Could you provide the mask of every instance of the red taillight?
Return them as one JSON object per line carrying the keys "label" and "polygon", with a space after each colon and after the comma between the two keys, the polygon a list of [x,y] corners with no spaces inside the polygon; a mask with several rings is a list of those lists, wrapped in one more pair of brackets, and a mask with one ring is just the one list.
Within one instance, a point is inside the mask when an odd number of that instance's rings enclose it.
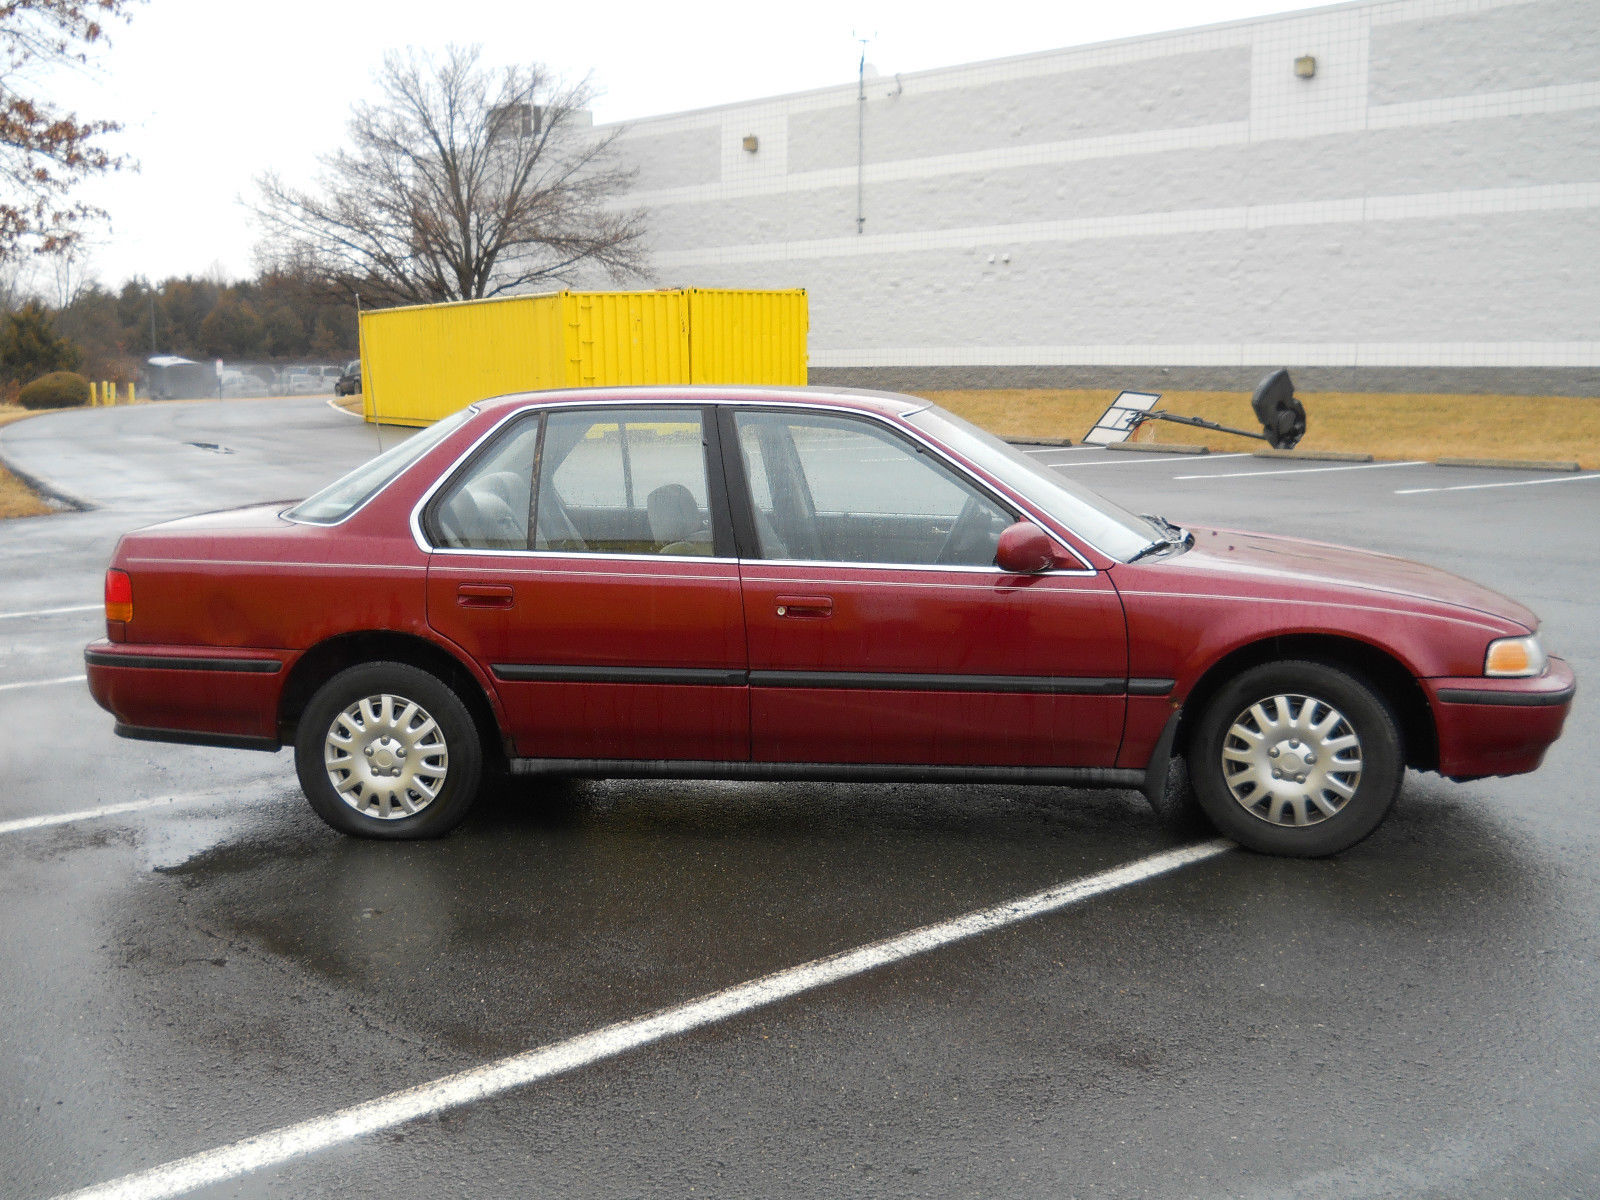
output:
{"label": "red taillight", "polygon": [[133,596],[130,576],[120,569],[108,569],[105,579],[105,603],[106,617],[108,621],[131,621],[133,617]]}

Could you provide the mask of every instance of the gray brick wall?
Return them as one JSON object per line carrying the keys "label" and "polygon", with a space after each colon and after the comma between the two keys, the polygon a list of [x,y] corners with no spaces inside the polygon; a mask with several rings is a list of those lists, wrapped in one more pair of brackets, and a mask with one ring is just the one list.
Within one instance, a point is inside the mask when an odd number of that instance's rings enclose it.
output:
{"label": "gray brick wall", "polygon": [[[931,136],[938,136],[938,152],[946,154],[1206,124],[1247,118],[1249,103],[1249,51],[1244,47],[1159,58],[1134,71],[1121,67],[1096,68],[917,93],[886,94],[882,79],[875,82],[865,118],[865,159],[872,164],[928,155]],[[789,119],[789,168],[792,172],[856,165],[857,104],[852,100],[845,104],[796,114]]]}
{"label": "gray brick wall", "polygon": [[[657,279],[681,285],[808,288],[811,299],[811,357],[819,373],[884,372],[1067,376],[1103,369],[1238,371],[1265,362],[1392,381],[1479,373],[1499,391],[1511,371],[1548,384],[1600,378],[1600,97],[1600,0],[1374,0],[1270,18],[869,81],[866,115],[864,232],[856,234],[856,88],[852,85],[634,124],[621,146],[641,167],[634,202],[649,208]],[[1293,60],[1315,54],[1315,78],[1295,78]],[[740,151],[746,133],[760,134],[759,153]]]}
{"label": "gray brick wall", "polygon": [[652,190],[718,182],[721,171],[720,131],[716,128],[701,128],[654,134],[645,127],[628,129],[617,143],[618,155],[638,171],[634,189],[643,192]]}
{"label": "gray brick wall", "polygon": [[1379,27],[1373,30],[1370,65],[1370,100],[1376,104],[1390,104],[1600,80],[1600,28],[1596,0],[1547,0],[1480,11],[1436,16]]}
{"label": "gray brick wall", "polygon": [[[873,183],[866,190],[867,227],[876,234],[1206,208],[1449,191],[1482,187],[1575,182],[1595,179],[1600,161],[1600,124],[1591,113],[1568,113],[1321,135],[1316,137],[977,171]],[[855,232],[855,187],[849,184],[780,194],[654,206],[651,227],[657,246],[680,250],[845,236]]]}

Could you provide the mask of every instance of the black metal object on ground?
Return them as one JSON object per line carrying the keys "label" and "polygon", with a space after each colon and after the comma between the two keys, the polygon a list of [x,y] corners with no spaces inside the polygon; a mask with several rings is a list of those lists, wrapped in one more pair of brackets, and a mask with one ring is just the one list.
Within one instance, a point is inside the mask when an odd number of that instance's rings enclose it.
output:
{"label": "black metal object on ground", "polygon": [[1159,420],[1199,427],[1265,441],[1276,450],[1293,449],[1305,434],[1307,423],[1304,407],[1294,393],[1292,381],[1287,370],[1280,368],[1263,379],[1252,396],[1252,408],[1263,427],[1262,434],[1227,426],[1201,418],[1151,410],[1134,416],[1130,422],[1133,429],[1149,420]]}

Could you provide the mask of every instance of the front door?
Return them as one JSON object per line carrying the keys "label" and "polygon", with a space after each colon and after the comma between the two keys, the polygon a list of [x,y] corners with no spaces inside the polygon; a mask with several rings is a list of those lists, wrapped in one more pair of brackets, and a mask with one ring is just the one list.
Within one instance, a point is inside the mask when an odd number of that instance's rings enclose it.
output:
{"label": "front door", "polygon": [[1061,766],[1113,766],[1122,734],[1127,667],[1125,623],[1119,599],[1107,577],[1088,568],[1026,576],[1004,573],[992,564],[999,534],[1018,514],[916,441],[873,418],[797,408],[735,411],[723,426],[736,493],[748,494],[747,550],[741,565],[750,660],[752,754],[760,762]]}
{"label": "front door", "polygon": [[426,507],[423,527],[432,545],[428,581],[429,623],[492,671],[519,756],[543,758],[743,761],[748,758],[747,668],[739,581],[720,473],[707,472],[709,443],[716,436],[701,407],[595,407],[525,414],[504,427]]}

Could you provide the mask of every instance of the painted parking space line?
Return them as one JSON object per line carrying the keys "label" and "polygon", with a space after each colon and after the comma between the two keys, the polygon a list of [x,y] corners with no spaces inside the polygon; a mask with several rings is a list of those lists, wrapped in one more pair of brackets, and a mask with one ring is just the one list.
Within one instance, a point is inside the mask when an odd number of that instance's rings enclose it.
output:
{"label": "painted parking space line", "polygon": [[1174,476],[1174,480],[1217,479],[1301,474],[1380,469],[1425,465],[1430,465],[1424,460],[1374,463],[1303,468],[1284,468],[1261,471],[1195,474]]}
{"label": "painted parking space line", "polygon": [[[1070,461],[1052,465],[1076,468],[1082,466],[1164,464],[1171,466],[1173,456],[1161,454],[1135,457],[1131,454],[1127,457],[1109,460],[1091,460],[1082,462]],[[1213,454],[1205,456],[1208,461],[1250,456],[1250,452],[1239,452],[1235,453]]]}
{"label": "painted parking space line", "polygon": [[1453,492],[1457,491],[1567,483],[1591,480],[1600,478],[1600,474],[1586,474],[1513,481],[1404,489],[1397,489],[1394,494],[1399,495],[1409,495],[1439,492]]}
{"label": "painted parking space line", "polygon": [[258,801],[283,790],[287,786],[274,783],[266,787],[252,787],[246,790],[234,788],[177,794],[109,804],[94,808],[0,821],[0,835],[10,834],[187,804],[220,801]]}
{"label": "painted parking space line", "polygon": [[103,608],[103,603],[88,604],[9,612],[0,612],[0,620],[31,618],[83,612],[99,610]]}
{"label": "painted parking space line", "polygon": [[841,953],[814,960],[665,1009],[492,1062],[324,1115],[71,1193],[70,1200],[157,1200],[228,1180],[418,1119],[480,1102],[521,1087],[584,1067],[963,940],[1025,921],[1216,857],[1234,848],[1231,842],[1218,839],[1178,848]]}
{"label": "painted parking space line", "polygon": [[53,686],[87,681],[86,673],[68,676],[46,679],[0,684],[0,692],[38,687]]}

